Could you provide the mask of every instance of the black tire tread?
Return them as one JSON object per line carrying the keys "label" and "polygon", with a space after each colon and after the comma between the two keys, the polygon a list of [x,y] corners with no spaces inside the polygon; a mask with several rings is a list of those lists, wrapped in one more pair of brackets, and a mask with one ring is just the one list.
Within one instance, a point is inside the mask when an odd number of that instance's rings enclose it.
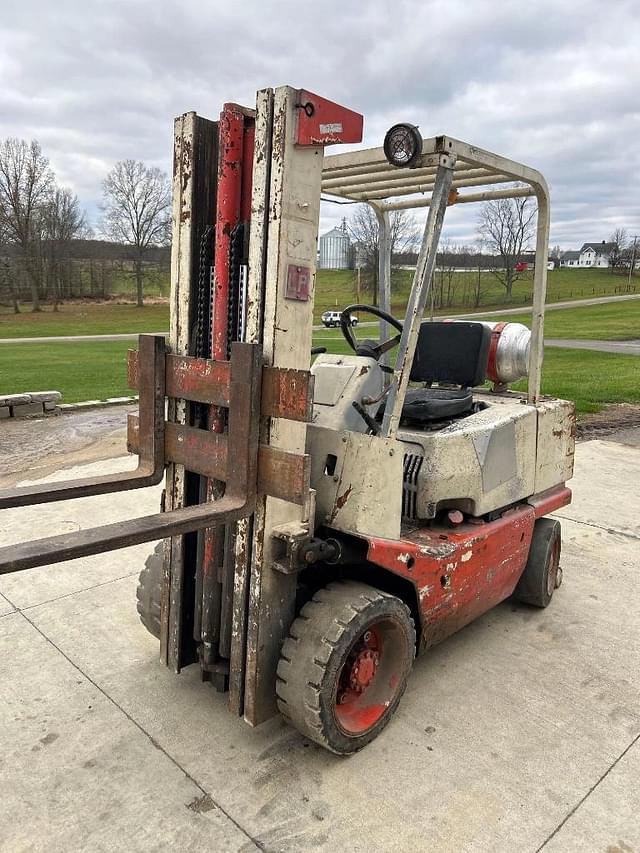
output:
{"label": "black tire tread", "polygon": [[161,597],[163,574],[163,542],[159,542],[147,559],[143,568],[140,573],[136,594],[137,611],[144,626],[155,638],[160,639],[160,623]]}
{"label": "black tire tread", "polygon": [[551,553],[553,540],[557,537],[561,540],[561,523],[556,519],[544,517],[538,519],[535,523],[527,564],[514,591],[514,597],[520,602],[541,608],[548,607],[553,595],[548,596],[546,588],[547,564]]}
{"label": "black tire tread", "polygon": [[[281,714],[306,737],[338,755],[344,752],[329,742],[322,717],[320,698],[321,686],[332,654],[350,627],[350,622],[373,603],[390,597],[403,608],[413,636],[413,654],[415,654],[415,629],[409,608],[399,599],[365,584],[354,581],[336,581],[321,589],[303,606],[299,615],[292,624],[289,635],[284,641],[278,666],[276,683],[277,703]],[[404,691],[404,684],[393,707],[398,703]]]}

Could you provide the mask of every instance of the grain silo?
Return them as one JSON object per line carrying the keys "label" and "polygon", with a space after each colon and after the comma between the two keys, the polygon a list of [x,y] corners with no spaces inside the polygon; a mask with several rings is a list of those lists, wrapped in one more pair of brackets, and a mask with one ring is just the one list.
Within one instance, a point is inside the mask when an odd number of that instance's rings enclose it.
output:
{"label": "grain silo", "polygon": [[319,238],[319,261],[318,265],[320,269],[348,269],[352,267],[352,258],[353,254],[352,249],[351,242],[348,235],[345,220],[342,225],[343,226],[334,228]]}

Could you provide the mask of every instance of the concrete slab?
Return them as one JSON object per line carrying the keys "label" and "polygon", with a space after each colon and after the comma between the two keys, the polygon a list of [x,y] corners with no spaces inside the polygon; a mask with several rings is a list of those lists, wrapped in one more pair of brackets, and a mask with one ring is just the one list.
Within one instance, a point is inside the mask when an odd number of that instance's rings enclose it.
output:
{"label": "concrete slab", "polygon": [[601,782],[596,790],[581,804],[544,848],[549,853],[591,853],[595,850],[607,853],[631,853],[640,849],[640,787],[638,780],[640,769],[640,744],[637,740]]}
{"label": "concrete slab", "polygon": [[[30,508],[19,508],[0,511],[0,526],[3,530],[3,544],[7,545],[36,538],[83,529],[97,524],[117,521],[159,511],[161,487],[151,489],[128,491],[122,493],[41,505]],[[0,577],[0,592],[20,610],[131,574],[138,574],[146,557],[153,549],[154,543],[131,547],[115,553],[109,553]],[[99,469],[101,473],[112,473],[135,467],[137,459],[132,456],[70,468],[31,482],[51,482],[89,476]]]}
{"label": "concrete slab", "polygon": [[[29,610],[29,617],[164,748],[259,842],[271,850],[337,849],[420,850],[427,841],[429,850],[535,850],[605,771],[640,730],[640,649],[636,628],[640,612],[640,581],[635,570],[635,545],[608,534],[565,521],[565,584],[547,612],[505,604],[418,661],[398,715],[382,738],[351,759],[339,760],[309,744],[277,719],[254,731],[227,713],[224,698],[200,683],[197,671],[187,670],[177,678],[157,665],[157,643],[139,626],[134,606],[135,578],[128,578]],[[616,619],[615,638],[610,636],[612,614]],[[611,556],[603,561],[603,544]],[[625,600],[638,602],[624,609]],[[616,582],[602,583],[612,574]]]}
{"label": "concrete slab", "polygon": [[[576,505],[563,510],[565,582],[546,612],[505,603],[419,660],[396,718],[378,740],[350,759],[339,759],[310,744],[277,718],[254,731],[227,712],[225,698],[201,683],[193,666],[177,677],[157,664],[158,644],[139,624],[135,610],[135,576],[123,551],[112,554],[113,573],[103,585],[88,588],[91,560],[74,577],[60,576],[69,593],[52,601],[49,587],[28,591],[48,569],[16,575],[12,594],[29,607],[25,615],[53,644],[65,667],[70,659],[104,697],[109,697],[125,716],[98,720],[95,738],[123,738],[133,722],[237,824],[262,850],[467,851],[605,850],[621,841],[635,849],[639,812],[622,788],[640,771],[634,741],[640,734],[640,585],[637,524],[632,510],[640,462],[640,451],[592,441],[577,447]],[[59,662],[42,664],[42,648],[7,629],[26,617],[15,613],[0,620],[6,632],[2,647],[19,648],[20,665],[0,681],[0,685],[19,683],[21,702],[34,710],[29,726],[65,727],[65,707],[79,701],[71,683],[65,701],[56,701]],[[38,837],[43,802],[51,831],[61,838],[67,811],[56,812],[60,789],[59,765],[38,752],[39,765],[23,762],[9,777],[22,779],[20,822]],[[155,757],[139,750],[136,766],[121,767],[115,760],[99,767],[108,790],[116,777],[121,795],[136,797],[159,777]],[[123,821],[89,815],[80,799],[83,826],[64,850],[119,847]],[[25,719],[10,718],[0,748],[1,758],[21,739]],[[160,827],[144,836],[145,849],[171,849]],[[168,773],[162,790],[184,809],[184,791]],[[611,811],[594,837],[600,808]],[[620,801],[603,786],[618,783]],[[183,849],[201,849],[187,840]]]}
{"label": "concrete slab", "polygon": [[559,516],[630,534],[640,537],[640,515],[639,511],[640,487],[640,451],[612,441],[594,440],[578,444],[576,455],[577,463],[574,477],[570,484],[574,495],[572,504],[560,511]]}
{"label": "concrete slab", "polygon": [[13,606],[4,596],[0,595],[0,617],[7,615],[14,612],[16,610]]}
{"label": "concrete slab", "polygon": [[243,832],[213,805],[205,792],[98,688],[89,681],[36,630],[21,613],[0,619],[0,645],[12,651],[0,657],[0,727],[2,731],[2,773],[0,777],[0,849],[8,851],[95,851],[225,850],[256,849]]}

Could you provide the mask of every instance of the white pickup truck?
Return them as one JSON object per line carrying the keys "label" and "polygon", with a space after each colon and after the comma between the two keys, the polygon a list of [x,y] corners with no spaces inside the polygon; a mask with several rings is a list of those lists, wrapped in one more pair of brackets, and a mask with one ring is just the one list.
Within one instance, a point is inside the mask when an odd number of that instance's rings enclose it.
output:
{"label": "white pickup truck", "polygon": [[[325,311],[321,317],[322,322],[327,328],[339,327],[341,312],[337,311]],[[356,326],[358,323],[358,318],[351,314],[350,319],[351,326]]]}

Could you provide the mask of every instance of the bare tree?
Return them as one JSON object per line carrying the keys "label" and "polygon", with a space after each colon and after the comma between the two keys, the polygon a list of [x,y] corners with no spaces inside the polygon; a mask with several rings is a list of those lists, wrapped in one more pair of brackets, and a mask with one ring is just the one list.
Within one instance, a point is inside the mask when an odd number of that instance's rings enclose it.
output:
{"label": "bare tree", "polygon": [[0,143],[0,218],[8,243],[17,246],[21,252],[31,287],[32,301],[32,311],[40,311],[40,293],[42,281],[42,267],[40,251],[40,220],[42,209],[50,197],[54,182],[54,178],[47,159],[42,153],[39,143],[35,139],[28,143],[24,140],[9,138]]}
{"label": "bare tree", "polygon": [[609,238],[609,242],[611,246],[608,256],[610,272],[614,273],[615,269],[623,265],[625,260],[625,253],[629,242],[627,233],[624,228],[617,228]]}
{"label": "bare tree", "polygon": [[43,254],[46,259],[54,312],[58,310],[58,305],[62,297],[62,261],[67,254],[72,240],[85,234],[86,225],[85,218],[76,195],[66,188],[55,188],[46,204],[42,207],[40,219]]}
{"label": "bare tree", "polygon": [[473,305],[476,309],[480,306],[483,297],[488,290],[487,281],[487,276],[482,274],[492,267],[492,260],[490,256],[483,254],[482,250],[484,245],[481,240],[476,243],[476,250],[474,254],[475,264],[475,271],[473,287]]}
{"label": "bare tree", "polygon": [[461,262],[460,256],[463,251],[462,247],[452,244],[449,239],[445,238],[441,245],[437,258],[437,264],[432,285],[432,304],[434,308],[451,307],[455,296],[457,282],[456,277],[456,270]]}
{"label": "bare tree", "polygon": [[[362,279],[364,289],[371,294],[373,304],[377,304],[378,292],[379,225],[375,212],[369,204],[360,204],[355,208],[348,225],[348,231],[355,245],[356,266],[364,272]],[[391,211],[390,220],[390,230],[392,281],[394,268],[398,269],[393,260],[403,253],[415,251],[420,237],[415,218],[405,210]]]}
{"label": "bare tree", "polygon": [[10,300],[15,314],[20,313],[18,293],[15,283],[14,272],[12,268],[11,260],[7,252],[8,248],[8,230],[5,222],[0,217],[0,296],[6,293]]}
{"label": "bare tree", "polygon": [[536,210],[529,197],[497,199],[483,203],[479,217],[478,232],[484,243],[491,252],[500,256],[503,267],[493,271],[505,289],[507,301],[511,301],[514,282],[518,280],[519,274],[516,268],[522,253],[529,248],[533,235]]}
{"label": "bare tree", "polygon": [[137,304],[141,308],[143,304],[143,261],[147,249],[152,246],[165,245],[169,239],[171,193],[169,180],[166,174],[154,167],[148,167],[142,161],[125,160],[117,163],[103,182],[104,206],[103,230],[110,239],[135,247],[135,268]]}

